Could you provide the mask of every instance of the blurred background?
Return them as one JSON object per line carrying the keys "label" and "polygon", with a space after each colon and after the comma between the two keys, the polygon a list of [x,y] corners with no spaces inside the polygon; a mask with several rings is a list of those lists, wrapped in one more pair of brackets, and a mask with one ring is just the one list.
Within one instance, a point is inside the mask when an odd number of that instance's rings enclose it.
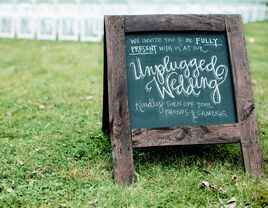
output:
{"label": "blurred background", "polygon": [[146,1],[138,0],[0,0],[0,37],[7,38],[14,38],[46,40],[53,40],[100,42],[103,38],[103,15],[122,15],[126,14],[130,15],[145,14],[241,14],[244,23],[260,21],[268,18],[268,12],[267,1],[261,0],[202,0],[198,1],[184,0],[150,0]]}

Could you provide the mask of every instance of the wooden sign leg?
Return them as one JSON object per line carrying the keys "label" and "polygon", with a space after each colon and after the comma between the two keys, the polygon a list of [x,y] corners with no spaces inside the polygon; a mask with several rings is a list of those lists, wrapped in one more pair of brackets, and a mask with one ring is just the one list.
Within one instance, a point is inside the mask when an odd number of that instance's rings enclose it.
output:
{"label": "wooden sign leg", "polygon": [[243,156],[245,168],[246,172],[253,175],[257,176],[261,176],[263,174],[260,149],[259,142],[259,140],[257,132],[258,132],[256,123],[255,119],[254,106],[252,102],[245,110],[243,114],[241,126],[241,145]]}
{"label": "wooden sign leg", "polygon": [[[241,145],[243,156],[245,168],[246,172],[256,176],[260,176],[263,172],[262,168],[258,134],[255,114],[254,109],[252,87],[250,78],[249,73],[249,69],[247,56],[245,48],[245,44],[243,34],[243,27],[242,20],[241,16],[236,15],[226,16],[226,27],[229,44],[231,60],[231,65],[237,69],[234,71],[233,75],[235,79],[234,83],[235,87],[236,100],[238,109],[238,120],[241,126]],[[231,57],[236,57],[235,59]]]}
{"label": "wooden sign leg", "polygon": [[135,173],[133,164],[132,143],[128,110],[127,80],[127,76],[125,66],[125,47],[124,18],[117,16],[105,16],[105,31],[107,54],[107,77],[108,85],[106,86],[108,91],[109,126],[109,128],[112,146],[113,164],[114,178],[116,183],[126,185],[132,183],[134,178]]}
{"label": "wooden sign leg", "polygon": [[115,139],[112,138],[113,164],[114,178],[115,182],[119,184],[126,185],[131,184],[134,180],[135,173],[134,168],[133,161],[132,144],[130,138],[124,137],[126,134],[122,135],[114,135]]}

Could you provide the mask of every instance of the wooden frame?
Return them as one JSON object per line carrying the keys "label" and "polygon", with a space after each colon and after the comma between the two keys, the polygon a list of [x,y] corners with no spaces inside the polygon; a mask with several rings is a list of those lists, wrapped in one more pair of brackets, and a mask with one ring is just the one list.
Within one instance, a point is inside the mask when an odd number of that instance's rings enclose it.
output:
{"label": "wooden frame", "polygon": [[[142,16],[105,16],[104,55],[104,85],[103,108],[103,131],[109,133],[111,138],[113,157],[113,168],[115,181],[120,184],[130,184],[133,180],[135,171],[133,166],[132,147],[164,146],[173,145],[240,143],[241,145],[245,168],[246,172],[254,175],[259,176],[263,173],[262,169],[258,135],[254,107],[251,83],[243,34],[242,21],[241,16],[237,15],[146,15]],[[125,33],[132,32],[154,32],[158,31],[216,31],[225,32],[227,36],[235,95],[238,122],[234,124],[164,128],[142,129],[131,129],[129,119],[127,86],[126,69],[125,40]]]}

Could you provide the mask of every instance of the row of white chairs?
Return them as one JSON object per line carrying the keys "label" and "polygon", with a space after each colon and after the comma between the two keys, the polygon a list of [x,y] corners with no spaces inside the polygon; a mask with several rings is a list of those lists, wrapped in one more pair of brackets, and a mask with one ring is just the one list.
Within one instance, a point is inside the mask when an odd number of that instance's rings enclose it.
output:
{"label": "row of white chairs", "polygon": [[71,0],[17,0],[17,2],[7,0],[3,2],[0,1],[0,37],[11,38],[22,38],[29,39],[50,40],[91,41],[101,41],[103,37],[103,15],[108,14],[113,14],[117,15],[124,14],[165,14],[169,13],[174,14],[210,14],[214,13],[221,14],[227,13],[228,14],[237,13],[242,14],[244,23],[267,19],[267,8],[264,3],[257,1],[214,1],[204,1],[194,2],[180,1],[176,2],[172,1],[160,1],[156,4],[142,1],[130,1],[123,3],[118,2],[116,3],[94,2],[80,3],[83,1]]}
{"label": "row of white chairs", "polygon": [[26,2],[18,4],[0,3],[0,37],[11,38],[35,39],[44,40],[62,40],[79,41],[102,41],[103,25],[103,19],[101,13],[101,8],[97,5],[85,5],[79,9],[76,5],[69,3],[58,5],[47,3],[42,3],[35,5]]}

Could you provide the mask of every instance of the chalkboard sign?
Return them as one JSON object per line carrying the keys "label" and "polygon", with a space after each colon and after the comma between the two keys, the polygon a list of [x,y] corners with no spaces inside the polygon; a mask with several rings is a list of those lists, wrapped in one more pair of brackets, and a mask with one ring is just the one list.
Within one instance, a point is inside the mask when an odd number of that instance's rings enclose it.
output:
{"label": "chalkboard sign", "polygon": [[226,37],[225,33],[191,33],[154,33],[126,34],[126,57],[128,89],[128,100],[131,128],[151,128],[181,126],[188,126],[236,123],[236,115],[235,102],[233,93],[232,74],[230,67],[228,50]]}
{"label": "chalkboard sign", "polygon": [[241,17],[237,15],[143,15],[139,16],[105,16],[104,41],[103,130],[110,134],[112,146],[114,178],[117,183],[128,184],[132,182],[135,174],[133,163],[132,147],[142,147],[176,145],[211,144],[239,143],[241,144],[245,168],[247,172],[257,176],[263,174],[261,160],[251,84],[244,41]]}

